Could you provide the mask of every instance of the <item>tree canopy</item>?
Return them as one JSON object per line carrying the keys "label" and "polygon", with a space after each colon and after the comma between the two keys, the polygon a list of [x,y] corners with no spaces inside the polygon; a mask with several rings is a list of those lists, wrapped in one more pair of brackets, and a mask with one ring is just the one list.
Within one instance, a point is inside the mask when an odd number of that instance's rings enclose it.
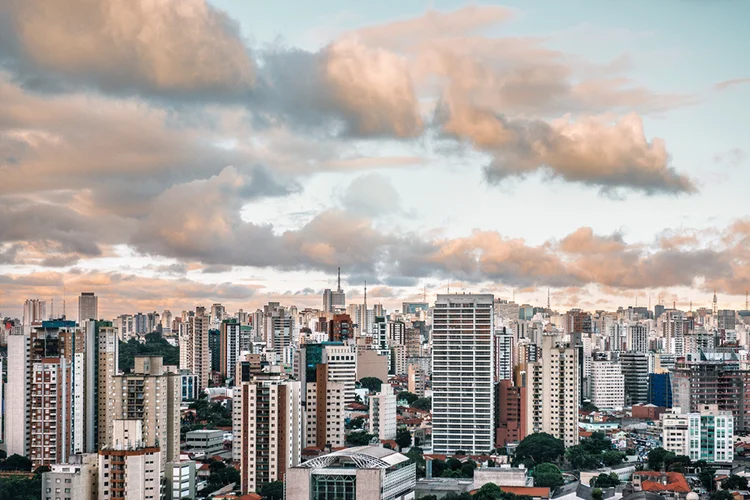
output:
{"label": "tree canopy", "polygon": [[592,490],[591,494],[592,500],[603,500],[603,493],[601,489],[597,488],[596,488]]}
{"label": "tree canopy", "polygon": [[559,468],[555,465],[551,463],[543,463],[536,466],[533,471],[534,481],[534,487],[548,487],[553,490],[564,484],[564,478]]}
{"label": "tree canopy", "polygon": [[607,488],[614,487],[620,484],[620,480],[618,475],[613,472],[609,474],[602,473],[595,477],[590,480],[590,486],[598,488]]}
{"label": "tree canopy", "polygon": [[273,481],[265,484],[258,493],[263,498],[269,500],[281,500],[283,497],[284,488],[283,486],[283,482],[279,481]]}
{"label": "tree canopy", "polygon": [[407,404],[411,405],[413,403],[418,399],[419,399],[417,395],[407,391],[402,391],[404,392],[399,393],[397,397],[398,400],[403,400],[407,402]]}
{"label": "tree canopy", "polygon": [[382,380],[376,377],[365,377],[360,380],[361,387],[368,389],[372,393],[378,393],[381,389]]}
{"label": "tree canopy", "polygon": [[432,398],[419,398],[413,401],[410,406],[414,408],[427,411],[431,411],[432,407]]}
{"label": "tree canopy", "polygon": [[611,466],[619,464],[624,460],[625,455],[622,453],[613,449],[611,441],[603,432],[594,432],[590,437],[583,439],[579,445],[574,446],[567,448],[565,455],[567,460],[574,468],[583,470],[594,469],[604,466]]}
{"label": "tree canopy", "polygon": [[373,438],[378,436],[364,432],[353,432],[346,436],[346,441],[349,445],[354,446],[363,446],[368,445]]}
{"label": "tree canopy", "polygon": [[718,490],[718,491],[711,493],[709,497],[709,500],[734,500],[734,495],[730,492],[726,490]]}
{"label": "tree canopy", "polygon": [[131,372],[134,367],[134,357],[142,355],[145,356],[162,356],[164,365],[179,365],[179,347],[172,345],[157,332],[146,334],[144,343],[140,343],[135,339],[131,339],[127,342],[119,341],[119,353],[118,360],[120,369],[127,373]]}
{"label": "tree canopy", "polygon": [[549,434],[541,432],[529,435],[520,442],[515,451],[515,461],[530,466],[547,462],[555,462],[564,454],[565,450],[563,442]]}
{"label": "tree canopy", "polygon": [[400,449],[406,448],[412,445],[412,436],[410,431],[405,427],[400,427],[397,431],[395,440]]}
{"label": "tree canopy", "polygon": [[745,477],[733,474],[726,479],[721,482],[721,488],[725,490],[748,490],[748,479]]}

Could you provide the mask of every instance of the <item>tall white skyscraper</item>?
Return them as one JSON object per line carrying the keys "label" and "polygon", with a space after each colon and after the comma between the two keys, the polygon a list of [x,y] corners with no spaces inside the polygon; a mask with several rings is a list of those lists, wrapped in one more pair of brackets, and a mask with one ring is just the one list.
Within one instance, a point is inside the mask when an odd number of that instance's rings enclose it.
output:
{"label": "tall white skyscraper", "polygon": [[471,454],[487,452],[494,447],[493,415],[494,411],[493,385],[494,373],[494,327],[493,294],[461,294],[457,295],[438,295],[433,315],[433,452],[439,454],[453,454],[459,449]]}
{"label": "tall white skyscraper", "polygon": [[496,381],[505,380],[511,380],[512,378],[514,363],[514,339],[513,334],[505,333],[504,329],[497,332],[495,338],[495,349],[496,355],[495,359],[496,371]]}
{"label": "tall white skyscraper", "polygon": [[592,404],[601,409],[619,409],[623,407],[625,402],[624,387],[624,376],[622,372],[621,366],[617,361],[602,360],[600,361],[593,361],[592,365],[591,386],[591,392]]}
{"label": "tall white skyscraper", "polygon": [[98,297],[92,292],[82,292],[78,300],[78,323],[82,324],[87,320],[95,320],[99,319],[98,314]]}
{"label": "tall white skyscraper", "polygon": [[24,304],[23,325],[28,327],[28,326],[42,321],[48,319],[46,311],[46,303],[44,300],[36,299],[27,299]]}

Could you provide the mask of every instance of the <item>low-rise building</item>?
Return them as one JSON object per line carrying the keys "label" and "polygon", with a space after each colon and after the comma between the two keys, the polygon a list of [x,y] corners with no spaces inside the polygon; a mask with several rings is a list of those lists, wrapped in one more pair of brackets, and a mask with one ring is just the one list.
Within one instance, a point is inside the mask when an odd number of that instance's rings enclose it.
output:
{"label": "low-rise building", "polygon": [[224,431],[220,430],[197,430],[186,432],[186,443],[188,450],[196,452],[202,452],[206,454],[206,456],[223,450],[224,436]]}
{"label": "low-rise building", "polygon": [[50,471],[42,474],[42,485],[41,498],[52,500],[76,499],[85,500],[96,500],[98,493],[98,459],[96,454],[88,454],[84,455],[72,455],[68,464],[53,464]]}
{"label": "low-rise building", "polygon": [[165,470],[166,486],[166,500],[181,500],[184,498],[194,499],[196,495],[196,462],[192,461],[182,461],[178,462],[172,462],[168,463]]}
{"label": "low-rise building", "polygon": [[415,498],[416,466],[405,456],[390,449],[376,446],[360,446],[341,450],[312,459],[288,470],[286,480],[286,500],[332,500],[342,498],[361,500],[411,500]]}

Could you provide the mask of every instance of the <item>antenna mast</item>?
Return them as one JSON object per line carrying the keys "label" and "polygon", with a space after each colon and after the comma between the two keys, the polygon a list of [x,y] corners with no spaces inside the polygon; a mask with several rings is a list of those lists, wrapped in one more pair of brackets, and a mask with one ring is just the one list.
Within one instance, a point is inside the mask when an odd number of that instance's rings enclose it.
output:
{"label": "antenna mast", "polygon": [[550,303],[550,289],[548,286],[547,308],[549,310],[551,310]]}
{"label": "antenna mast", "polygon": [[340,271],[340,267],[338,267],[337,270],[337,291],[340,292],[341,292],[341,280]]}
{"label": "antenna mast", "polygon": [[714,289],[713,302],[713,316],[716,317],[717,313],[717,300],[716,289]]}

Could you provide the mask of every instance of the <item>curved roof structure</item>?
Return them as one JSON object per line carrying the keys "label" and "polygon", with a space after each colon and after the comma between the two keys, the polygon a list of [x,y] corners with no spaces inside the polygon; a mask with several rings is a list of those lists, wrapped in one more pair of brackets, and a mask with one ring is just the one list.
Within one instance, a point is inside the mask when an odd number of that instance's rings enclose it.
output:
{"label": "curved roof structure", "polygon": [[409,460],[407,457],[393,450],[376,446],[360,446],[340,450],[312,459],[299,465],[299,467],[318,469],[319,468],[326,468],[336,464],[352,464],[357,468],[378,468],[385,469]]}

